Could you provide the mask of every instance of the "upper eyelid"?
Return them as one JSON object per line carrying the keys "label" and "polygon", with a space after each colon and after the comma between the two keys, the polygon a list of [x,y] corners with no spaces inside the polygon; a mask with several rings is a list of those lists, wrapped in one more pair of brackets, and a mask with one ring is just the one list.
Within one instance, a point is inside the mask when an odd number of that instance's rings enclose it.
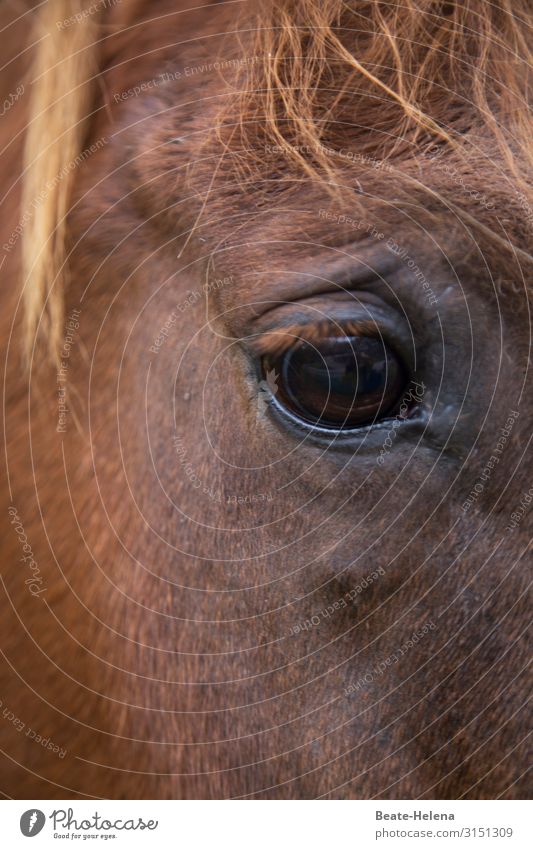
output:
{"label": "upper eyelid", "polygon": [[306,323],[293,324],[267,331],[248,340],[252,351],[258,356],[273,356],[282,354],[296,345],[300,340],[317,344],[324,339],[334,336],[365,336],[378,337],[382,335],[379,326],[375,321],[367,319],[345,321],[329,318],[323,320]]}

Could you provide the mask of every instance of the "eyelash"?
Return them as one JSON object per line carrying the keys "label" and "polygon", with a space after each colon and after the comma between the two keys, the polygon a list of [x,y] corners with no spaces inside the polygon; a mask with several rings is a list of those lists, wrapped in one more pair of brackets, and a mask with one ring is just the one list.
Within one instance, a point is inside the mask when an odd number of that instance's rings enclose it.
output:
{"label": "eyelash", "polygon": [[266,356],[279,356],[302,343],[318,344],[323,341],[334,336],[343,337],[352,337],[364,336],[372,338],[381,338],[382,335],[376,323],[370,320],[350,321],[336,321],[332,319],[326,319],[321,321],[305,324],[293,324],[266,332],[251,340],[251,345],[254,355],[258,358]]}

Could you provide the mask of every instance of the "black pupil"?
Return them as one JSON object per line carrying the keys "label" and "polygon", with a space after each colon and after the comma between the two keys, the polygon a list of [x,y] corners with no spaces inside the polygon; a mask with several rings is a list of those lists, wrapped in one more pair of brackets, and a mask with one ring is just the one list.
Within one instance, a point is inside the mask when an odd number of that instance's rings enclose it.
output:
{"label": "black pupil", "polygon": [[317,343],[301,342],[268,365],[279,374],[277,400],[300,418],[315,425],[335,429],[348,429],[372,422],[382,417],[396,405],[405,383],[404,370],[399,360],[381,338],[340,336],[325,339]]}

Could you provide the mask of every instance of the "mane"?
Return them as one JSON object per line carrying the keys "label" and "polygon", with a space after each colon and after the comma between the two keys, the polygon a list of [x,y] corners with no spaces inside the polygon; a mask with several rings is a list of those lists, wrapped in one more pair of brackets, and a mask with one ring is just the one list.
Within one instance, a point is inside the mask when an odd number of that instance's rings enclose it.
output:
{"label": "mane", "polygon": [[[518,195],[530,202],[533,150],[527,93],[532,67],[530,0],[464,0],[446,3],[439,0],[349,0],[263,0],[245,5],[243,31],[252,34],[245,53],[255,59],[238,72],[236,102],[217,119],[216,142],[227,154],[233,185],[236,176],[244,188],[266,172],[282,181],[302,175],[334,184],[339,172],[353,163],[355,157],[377,163],[414,160],[426,150],[445,151],[472,166],[477,159],[471,140],[483,138],[488,149],[500,158]],[[57,182],[56,175],[81,153],[92,94],[91,78],[97,65],[98,14],[87,16],[79,24],[60,31],[55,24],[83,10],[81,0],[47,0],[36,13],[36,26],[44,37],[36,51],[31,116],[26,144],[25,209],[46,185],[53,184],[24,232],[23,245],[27,339],[32,343],[40,320],[54,350],[62,333],[65,266],[65,222],[72,186],[72,175]],[[283,150],[283,166],[280,170],[278,149]]]}

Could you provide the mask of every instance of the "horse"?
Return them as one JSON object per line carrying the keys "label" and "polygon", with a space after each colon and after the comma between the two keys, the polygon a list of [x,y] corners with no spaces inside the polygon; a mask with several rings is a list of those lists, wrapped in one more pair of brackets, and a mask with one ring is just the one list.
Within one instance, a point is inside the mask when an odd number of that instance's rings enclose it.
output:
{"label": "horse", "polygon": [[529,105],[532,21],[529,0],[349,0],[151,0],[52,0],[3,4],[1,12],[5,57],[2,142],[2,353],[3,367],[1,703],[1,791],[9,799],[519,799],[527,797],[528,566],[531,534],[531,317],[532,149]]}

